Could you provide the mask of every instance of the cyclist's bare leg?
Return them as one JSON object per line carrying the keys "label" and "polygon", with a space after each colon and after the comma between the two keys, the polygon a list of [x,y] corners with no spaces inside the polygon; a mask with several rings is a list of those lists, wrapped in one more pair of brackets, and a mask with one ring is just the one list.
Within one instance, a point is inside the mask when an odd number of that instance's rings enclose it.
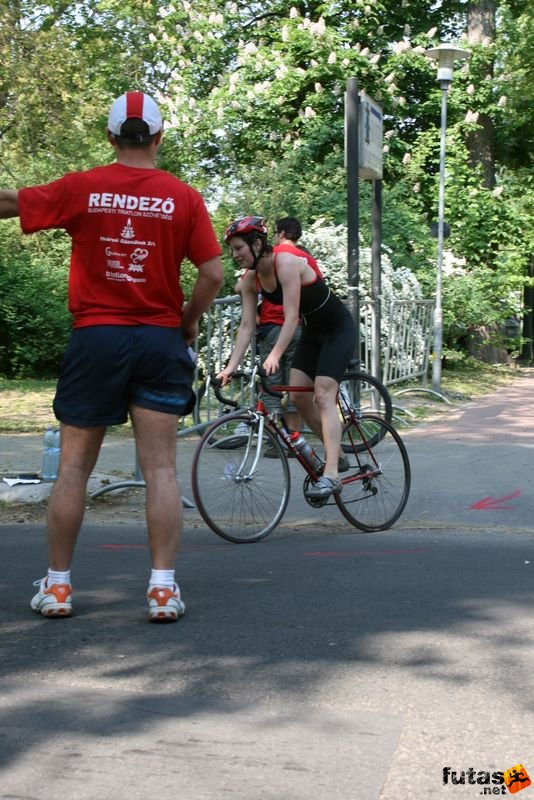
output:
{"label": "cyclist's bare leg", "polygon": [[[298,392],[290,393],[290,401],[297,409],[298,413],[302,418],[310,429],[322,440],[322,434],[321,419],[319,411],[315,404],[314,397],[314,391],[308,392]],[[290,385],[297,386],[313,387],[313,381],[303,372],[297,369],[292,368],[290,372]]]}
{"label": "cyclist's bare leg", "polygon": [[295,411],[284,411],[283,414],[284,421],[287,427],[292,431],[300,431],[302,424],[301,418],[299,413]]}
{"label": "cyclist's bare leg", "polygon": [[138,460],[146,485],[146,515],[152,566],[156,569],[174,569],[181,535],[183,514],[181,495],[176,476],[176,434],[179,420],[175,415],[158,412],[131,405],[130,410],[135,436]]}
{"label": "cyclist's bare leg", "polygon": [[339,385],[334,379],[326,376],[316,376],[314,387],[315,404],[320,414],[323,444],[324,442],[326,461],[324,471],[325,476],[338,479],[338,471],[342,429],[337,407],[337,396]]}
{"label": "cyclist's bare leg", "polygon": [[324,472],[325,476],[337,478],[341,438],[341,426],[337,409],[337,394],[339,386],[335,380],[326,376],[317,376],[313,385],[308,376],[299,370],[292,368],[290,381],[293,386],[314,386],[314,392],[296,392],[292,394],[292,401],[309,427],[324,442],[326,461]]}

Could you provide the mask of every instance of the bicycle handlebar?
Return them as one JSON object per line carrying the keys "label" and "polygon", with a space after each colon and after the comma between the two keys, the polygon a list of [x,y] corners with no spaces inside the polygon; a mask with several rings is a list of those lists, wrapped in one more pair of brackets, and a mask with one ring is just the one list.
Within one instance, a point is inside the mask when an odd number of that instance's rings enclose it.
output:
{"label": "bicycle handlebar", "polygon": [[213,387],[214,393],[218,401],[223,404],[232,407],[237,408],[239,404],[231,398],[225,397],[221,394],[222,381],[215,376],[214,374],[210,374],[209,379],[209,384]]}
{"label": "bicycle handlebar", "polygon": [[[376,379],[362,371],[355,369],[355,360],[352,358],[348,365],[343,380],[349,380],[353,379],[362,380],[368,380],[374,388],[378,390],[384,399],[387,407],[391,408],[391,402],[387,388]],[[231,380],[244,378],[249,381],[254,379],[258,376],[264,392],[279,399],[283,397],[283,393],[273,390],[267,380],[268,376],[263,368],[259,366],[255,366],[251,371],[238,370],[232,374]],[[215,395],[219,402],[234,408],[238,408],[240,403],[230,398],[223,396],[220,391],[221,387],[221,381],[216,378],[212,373],[207,380],[213,385]],[[310,387],[292,387],[294,391],[310,391]],[[289,389],[289,387],[284,387],[284,389]]]}
{"label": "bicycle handlebar", "polygon": [[[240,370],[232,373],[231,380],[242,378],[250,380],[256,375],[259,377],[262,388],[266,393],[278,398],[282,398],[284,394],[272,390],[267,383],[267,375],[264,369],[260,367],[256,367],[251,373]],[[236,408],[240,405],[238,402],[230,398],[223,396],[221,392],[222,382],[213,373],[210,377],[210,383],[213,387],[216,398],[223,404]]]}

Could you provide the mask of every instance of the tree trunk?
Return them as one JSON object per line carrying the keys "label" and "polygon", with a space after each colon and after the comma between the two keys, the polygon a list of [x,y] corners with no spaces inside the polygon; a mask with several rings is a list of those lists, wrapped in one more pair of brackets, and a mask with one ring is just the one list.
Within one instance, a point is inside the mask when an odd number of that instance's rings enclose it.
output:
{"label": "tree trunk", "polygon": [[511,357],[500,340],[498,329],[496,325],[490,325],[488,326],[482,326],[471,330],[467,340],[467,348],[469,355],[485,363],[495,363],[507,364],[511,362]]}
{"label": "tree trunk", "polygon": [[468,39],[470,44],[482,44],[486,38],[492,42],[495,36],[496,26],[496,0],[474,0],[468,4],[467,17]]}
{"label": "tree trunk", "polygon": [[[493,141],[494,137],[493,121],[488,114],[480,113],[478,121],[479,128],[469,133],[467,142],[470,155],[470,162],[473,167],[482,166],[485,187],[492,189],[495,185],[495,170]],[[475,2],[469,2],[467,13],[467,35],[469,43],[473,45],[488,45],[494,41],[496,26],[496,0],[479,0]],[[487,74],[493,75],[493,61],[489,61]]]}
{"label": "tree trunk", "polygon": [[[522,335],[524,339],[528,340],[523,343],[520,358],[523,361],[532,361],[534,357],[534,286],[526,285],[523,291],[523,320]],[[528,274],[529,279],[534,277],[534,257],[530,259]]]}

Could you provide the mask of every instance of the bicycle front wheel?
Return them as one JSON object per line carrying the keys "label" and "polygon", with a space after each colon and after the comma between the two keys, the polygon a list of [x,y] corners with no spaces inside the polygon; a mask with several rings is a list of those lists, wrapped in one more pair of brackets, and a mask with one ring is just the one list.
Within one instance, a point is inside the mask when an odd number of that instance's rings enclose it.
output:
{"label": "bicycle front wheel", "polygon": [[[206,524],[218,535],[231,542],[246,543],[259,541],[271,533],[282,518],[288,504],[290,488],[290,474],[287,459],[276,436],[262,424],[266,420],[253,414],[237,413],[220,418],[204,434],[194,455],[192,467],[192,490],[197,507]],[[265,456],[266,447],[269,451],[269,457]]]}
{"label": "bicycle front wheel", "polygon": [[350,523],[360,530],[369,532],[384,530],[392,526],[402,513],[407,503],[411,482],[410,464],[406,449],[397,431],[384,419],[377,415],[364,414],[360,419],[349,421],[343,431],[343,451],[347,455],[350,466],[348,472],[342,474],[343,491],[335,499],[340,511]]}

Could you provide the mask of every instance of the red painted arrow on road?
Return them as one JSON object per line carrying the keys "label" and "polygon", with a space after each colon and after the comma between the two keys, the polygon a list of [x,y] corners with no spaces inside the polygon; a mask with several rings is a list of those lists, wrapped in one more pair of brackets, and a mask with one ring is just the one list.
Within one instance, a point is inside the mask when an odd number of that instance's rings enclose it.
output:
{"label": "red painted arrow on road", "polygon": [[496,498],[489,496],[471,505],[470,508],[477,510],[509,510],[513,509],[513,505],[507,505],[506,502],[522,495],[520,490],[517,490],[512,493],[500,498]]}

